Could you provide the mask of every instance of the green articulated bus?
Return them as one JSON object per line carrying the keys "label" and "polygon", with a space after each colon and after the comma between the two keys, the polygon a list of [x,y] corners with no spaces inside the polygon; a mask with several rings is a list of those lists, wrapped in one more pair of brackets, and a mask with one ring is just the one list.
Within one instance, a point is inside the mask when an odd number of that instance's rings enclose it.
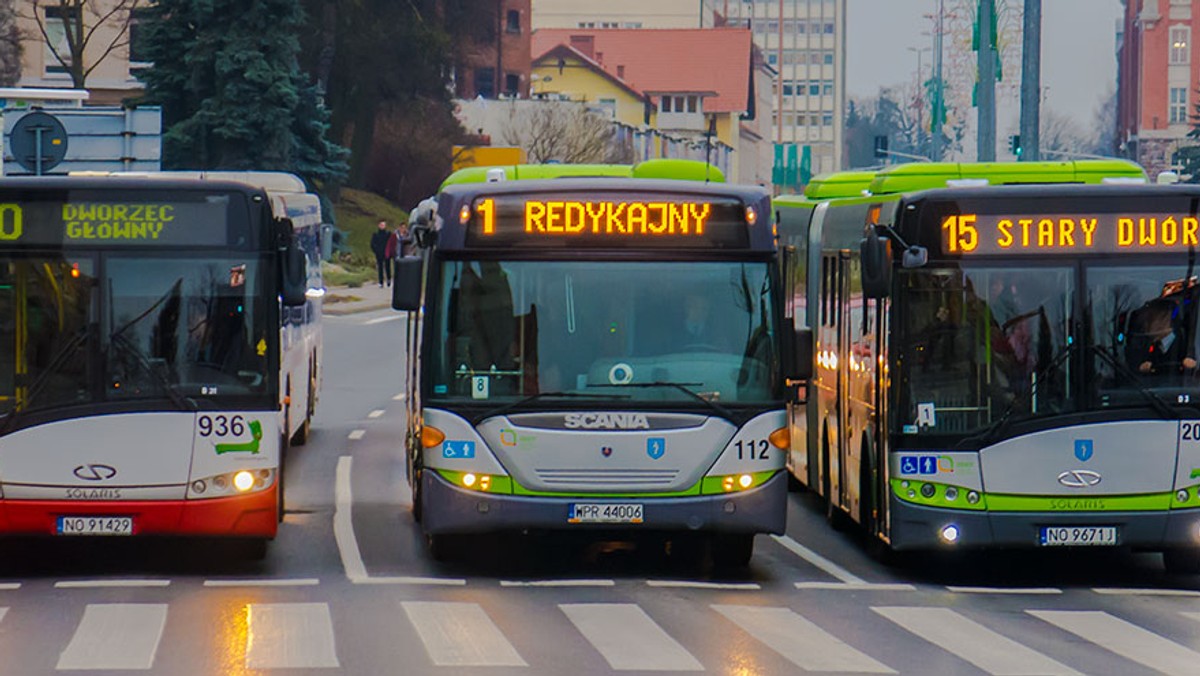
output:
{"label": "green articulated bus", "polygon": [[812,342],[810,376],[789,398],[790,453],[787,465],[794,478],[823,497],[832,523],[856,522],[890,549],[1093,546],[1162,551],[1168,570],[1200,571],[1200,380],[1197,376],[1198,222],[1199,188],[1149,185],[1138,166],[1117,160],[1014,164],[914,164],[895,167],[864,176],[823,178],[814,190],[827,193],[776,199],[786,314]]}

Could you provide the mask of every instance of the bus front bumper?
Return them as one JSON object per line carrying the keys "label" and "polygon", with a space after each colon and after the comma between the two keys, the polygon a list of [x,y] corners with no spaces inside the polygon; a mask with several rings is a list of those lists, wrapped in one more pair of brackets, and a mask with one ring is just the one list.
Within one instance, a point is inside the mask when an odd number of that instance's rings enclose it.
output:
{"label": "bus front bumper", "polygon": [[[1025,548],[1041,547],[1042,527],[1116,526],[1117,530],[1117,546],[1148,551],[1200,547],[1200,509],[1179,509],[1157,512],[1081,512],[1065,513],[993,512],[943,509],[911,504],[892,496],[890,503],[891,545],[894,550],[906,550],[991,547]],[[957,527],[957,539],[952,545],[944,540],[942,533],[947,526]]]}
{"label": "bus front bumper", "polygon": [[[455,533],[474,533],[521,530],[555,530],[620,529],[655,531],[700,531],[734,533],[783,533],[786,519],[787,491],[786,473],[781,471],[759,487],[729,494],[676,497],[633,497],[611,498],[583,495],[572,497],[539,497],[486,493],[457,488],[431,470],[422,473],[423,508],[422,521],[425,532],[432,534]],[[576,524],[567,522],[572,503],[637,503],[643,505],[643,522],[636,524]]]}
{"label": "bus front bumper", "polygon": [[132,536],[222,536],[244,538],[274,538],[278,529],[276,486],[265,490],[247,495],[198,500],[126,501],[74,501],[0,500],[0,535],[58,535],[60,517],[132,517]]}

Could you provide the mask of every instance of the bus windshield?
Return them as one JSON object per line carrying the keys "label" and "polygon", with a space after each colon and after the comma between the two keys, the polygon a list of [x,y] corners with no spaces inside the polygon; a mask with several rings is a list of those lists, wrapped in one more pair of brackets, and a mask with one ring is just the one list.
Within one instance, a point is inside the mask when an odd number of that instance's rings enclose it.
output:
{"label": "bus windshield", "polygon": [[1195,270],[1184,261],[1173,265],[1095,266],[1087,269],[1087,292],[1092,325],[1092,340],[1097,352],[1090,364],[1095,376],[1092,390],[1098,407],[1146,406],[1146,390],[1168,403],[1194,404],[1200,401],[1200,379],[1197,372],[1197,307],[1200,291]]}
{"label": "bus windshield", "polygon": [[433,397],[449,399],[508,402],[539,394],[551,400],[551,393],[620,394],[621,405],[654,401],[700,405],[688,391],[714,403],[757,403],[777,401],[779,392],[774,293],[768,262],[691,262],[448,261],[443,263],[430,365]]}
{"label": "bus windshield", "polygon": [[999,267],[965,264],[961,267],[927,268],[901,273],[902,307],[897,307],[903,336],[898,347],[902,366],[902,400],[898,422],[903,433],[973,435],[1005,417],[1033,417],[1057,414],[1073,406],[1069,330],[1075,295],[1074,268],[1065,266]]}
{"label": "bus windshield", "polygon": [[[55,258],[0,258],[0,412],[132,399],[266,394],[268,314],[261,300],[262,266],[253,256],[234,259],[138,257],[115,254],[96,256],[83,253]],[[100,278],[96,270],[102,265],[107,274]]]}

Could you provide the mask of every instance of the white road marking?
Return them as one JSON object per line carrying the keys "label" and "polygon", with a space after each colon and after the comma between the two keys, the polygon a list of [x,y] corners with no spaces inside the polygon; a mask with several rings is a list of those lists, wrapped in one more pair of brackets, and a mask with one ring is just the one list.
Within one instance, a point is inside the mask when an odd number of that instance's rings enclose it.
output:
{"label": "white road marking", "polygon": [[398,314],[394,315],[375,318],[362,322],[362,325],[372,325],[400,320],[406,317],[403,315]]}
{"label": "white road marking", "polygon": [[1078,675],[1073,669],[998,633],[948,608],[926,607],[872,607],[872,610],[921,638],[971,663],[988,674],[1009,676]]}
{"label": "white road marking", "polygon": [[337,657],[331,616],[327,603],[285,603],[281,604],[250,604],[245,664],[247,669],[292,668],[335,668],[340,666]]}
{"label": "white road marking", "polygon": [[847,644],[805,618],[787,608],[773,607],[723,605],[713,605],[712,608],[737,625],[753,638],[763,643],[799,667],[807,671],[873,673],[897,673],[890,668]]}
{"label": "white road marking", "polygon": [[357,429],[352,431],[348,435],[349,440],[360,440],[365,436],[366,430]]}
{"label": "white road marking", "polygon": [[362,579],[352,580],[355,584],[386,585],[439,586],[466,586],[466,579],[395,576],[392,577],[366,577]]}
{"label": "white road marking", "polygon": [[367,416],[368,419],[375,419],[381,417],[385,414],[385,410],[377,409],[370,412]]}
{"label": "white road marking", "polygon": [[866,584],[865,580],[853,574],[824,557],[799,543],[787,536],[771,535],[774,540],[796,555],[844,583],[857,584]]}
{"label": "white road marking", "polygon": [[359,583],[369,577],[365,567],[353,528],[352,519],[352,503],[351,476],[352,456],[340,456],[336,468],[334,530],[335,539],[346,575],[352,583]]}
{"label": "white road marking", "polygon": [[1012,595],[1055,595],[1063,593],[1061,589],[1055,588],[1009,588],[987,587],[957,586],[946,586],[947,590],[954,593],[985,594]]}
{"label": "white road marking", "polygon": [[74,588],[125,588],[166,587],[170,585],[170,580],[152,579],[116,579],[112,580],[76,580],[60,581],[55,583],[55,588],[69,589]]}
{"label": "white road marking", "polygon": [[8,610],[8,608],[6,607],[0,607],[0,621],[2,621]]}
{"label": "white road marking", "polygon": [[730,590],[757,590],[761,589],[761,585],[757,583],[720,583],[699,581],[677,580],[647,580],[646,584],[651,587],[664,588],[684,588],[707,589]]}
{"label": "white road marking", "polygon": [[636,604],[560,604],[559,607],[582,634],[601,654],[614,670],[702,671],[703,667],[686,649],[672,638]]}
{"label": "white road marking", "polygon": [[212,579],[203,581],[203,586],[208,587],[279,587],[312,586],[319,585],[320,580],[315,578],[298,578],[294,579]]}
{"label": "white road marking", "polygon": [[1137,588],[1093,588],[1093,592],[1106,595],[1172,596],[1187,597],[1200,597],[1200,591],[1175,589]]}
{"label": "white road marking", "polygon": [[0,590],[16,590],[21,588],[21,583],[0,583]]}
{"label": "white road marking", "polygon": [[433,663],[437,666],[529,666],[478,604],[458,602],[428,602],[406,601],[401,604],[406,615],[415,628]]}
{"label": "white road marking", "polygon": [[80,670],[151,669],[167,616],[167,604],[88,604],[72,638],[60,655],[56,669],[61,670],[76,669]]}
{"label": "white road marking", "polygon": [[1102,611],[1079,611],[1027,610],[1026,612],[1112,652],[1138,663],[1165,673],[1176,674],[1194,673],[1200,661],[1200,654],[1150,631]]}
{"label": "white road marking", "polygon": [[794,582],[795,589],[804,590],[863,591],[915,591],[916,587],[912,584],[902,583],[870,583],[866,582],[852,583],[818,582]]}
{"label": "white road marking", "polygon": [[406,393],[400,393],[396,395],[391,398],[395,401],[404,401],[407,397]]}
{"label": "white road marking", "polygon": [[523,581],[501,580],[499,584],[503,587],[611,587],[615,586],[615,580],[595,579],[591,580],[577,579],[568,579],[564,580],[543,580]]}

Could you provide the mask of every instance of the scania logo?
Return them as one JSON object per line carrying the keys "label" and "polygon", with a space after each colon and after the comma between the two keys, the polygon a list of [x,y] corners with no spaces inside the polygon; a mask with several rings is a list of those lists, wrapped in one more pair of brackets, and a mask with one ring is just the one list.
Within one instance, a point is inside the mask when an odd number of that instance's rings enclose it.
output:
{"label": "scania logo", "polygon": [[1071,488],[1088,488],[1098,485],[1102,480],[1101,475],[1094,471],[1077,469],[1062,472],[1057,477],[1057,481],[1062,485]]}
{"label": "scania logo", "polygon": [[81,480],[90,481],[101,481],[113,478],[117,474],[117,470],[111,466],[102,464],[87,464],[76,467],[73,471],[74,475]]}
{"label": "scania logo", "polygon": [[646,415],[641,413],[615,413],[597,412],[595,413],[572,413],[564,415],[563,426],[569,429],[651,429]]}

